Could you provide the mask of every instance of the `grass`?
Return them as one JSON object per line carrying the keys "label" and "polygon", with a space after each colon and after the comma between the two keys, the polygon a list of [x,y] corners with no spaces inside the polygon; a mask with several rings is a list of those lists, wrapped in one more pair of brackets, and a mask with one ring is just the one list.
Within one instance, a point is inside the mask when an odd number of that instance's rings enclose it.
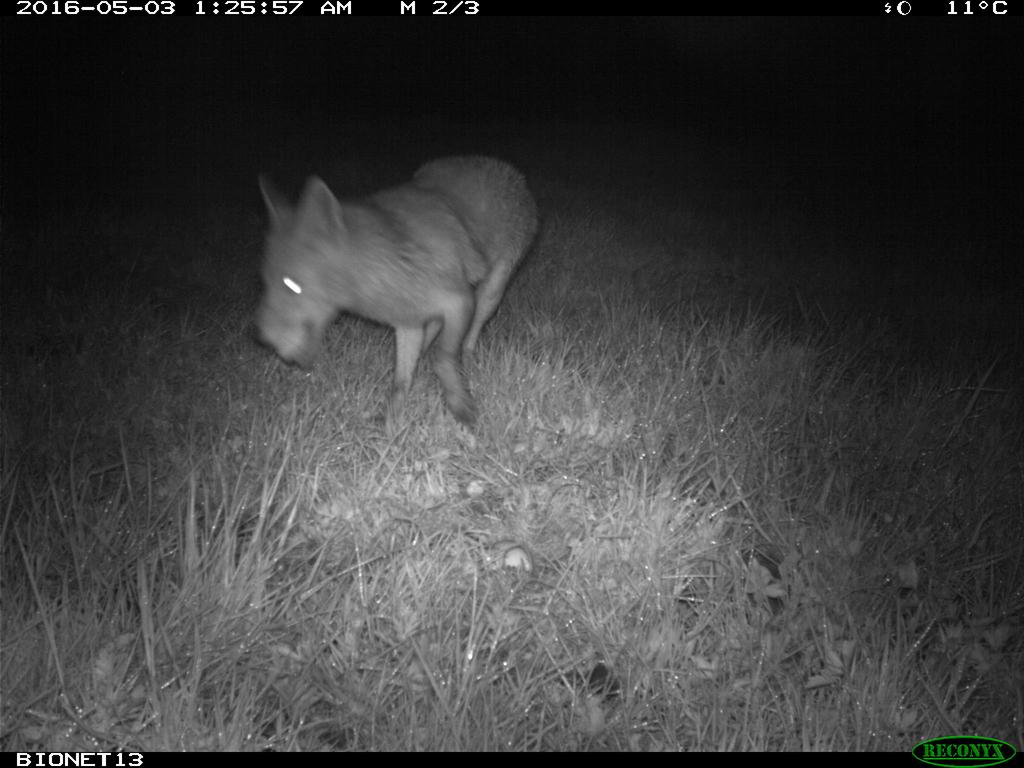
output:
{"label": "grass", "polygon": [[254,208],[169,217],[109,205],[64,216],[44,228],[5,232],[5,251],[22,255],[5,267],[2,470],[2,702],[0,742],[5,750],[184,749],[304,750],[359,749],[903,750],[938,734],[976,733],[1023,744],[1024,475],[1016,325],[990,319],[993,303],[962,282],[952,305],[928,281],[852,268],[856,248],[750,205],[681,203],[576,180],[546,165],[529,173],[545,215],[543,234],[466,369],[482,415],[473,433],[458,427],[444,409],[434,375],[421,367],[401,430],[389,435],[374,421],[389,390],[392,342],[388,330],[348,316],[332,328],[319,364],[308,375],[286,368],[250,338],[262,224]]}

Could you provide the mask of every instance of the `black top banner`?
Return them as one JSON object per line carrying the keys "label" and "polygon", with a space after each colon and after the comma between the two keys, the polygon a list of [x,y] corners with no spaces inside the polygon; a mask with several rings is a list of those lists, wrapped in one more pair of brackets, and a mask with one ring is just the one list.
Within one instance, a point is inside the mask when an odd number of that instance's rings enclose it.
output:
{"label": "black top banner", "polygon": [[[537,0],[0,0],[0,13],[6,16],[28,17],[132,17],[189,16],[193,17],[376,16],[577,15],[588,8],[585,3],[555,3]],[[941,16],[962,19],[965,23],[982,18],[1001,18],[1013,15],[1010,0],[847,0],[816,5],[805,3],[778,3],[766,9],[763,4],[728,4],[731,15],[868,16],[894,20]],[[644,9],[655,15],[671,9],[666,3],[654,3]],[[609,5],[604,3],[592,9],[606,15]],[[631,4],[628,11],[640,10]]]}

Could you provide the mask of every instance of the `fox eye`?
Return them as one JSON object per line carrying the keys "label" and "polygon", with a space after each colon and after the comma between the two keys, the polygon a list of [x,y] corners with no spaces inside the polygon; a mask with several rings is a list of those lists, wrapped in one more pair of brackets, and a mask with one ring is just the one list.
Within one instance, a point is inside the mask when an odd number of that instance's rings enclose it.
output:
{"label": "fox eye", "polygon": [[282,281],[287,288],[291,291],[297,295],[301,295],[303,291],[302,287],[296,281],[289,277],[285,276]]}

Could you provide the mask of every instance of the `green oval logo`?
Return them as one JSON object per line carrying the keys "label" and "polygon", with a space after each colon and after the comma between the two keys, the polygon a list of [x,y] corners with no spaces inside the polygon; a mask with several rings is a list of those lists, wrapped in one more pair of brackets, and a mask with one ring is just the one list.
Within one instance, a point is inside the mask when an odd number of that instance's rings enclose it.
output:
{"label": "green oval logo", "polygon": [[921,762],[934,766],[942,766],[950,768],[975,768],[998,765],[1012,759],[1016,753],[1016,749],[1006,742],[996,739],[977,736],[949,736],[935,738],[923,741],[914,746],[912,753]]}

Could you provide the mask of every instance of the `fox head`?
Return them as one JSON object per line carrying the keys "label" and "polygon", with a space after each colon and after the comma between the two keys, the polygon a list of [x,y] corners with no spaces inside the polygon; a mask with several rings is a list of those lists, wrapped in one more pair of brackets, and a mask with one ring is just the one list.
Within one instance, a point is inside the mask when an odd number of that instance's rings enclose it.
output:
{"label": "fox head", "polygon": [[269,213],[270,223],[262,272],[265,289],[257,317],[257,329],[260,340],[287,362],[309,369],[316,356],[326,327],[339,310],[329,294],[327,283],[331,246],[344,231],[341,206],[324,182],[319,177],[311,177],[307,182],[298,204],[294,207],[284,200],[266,179],[260,177],[260,188]]}

